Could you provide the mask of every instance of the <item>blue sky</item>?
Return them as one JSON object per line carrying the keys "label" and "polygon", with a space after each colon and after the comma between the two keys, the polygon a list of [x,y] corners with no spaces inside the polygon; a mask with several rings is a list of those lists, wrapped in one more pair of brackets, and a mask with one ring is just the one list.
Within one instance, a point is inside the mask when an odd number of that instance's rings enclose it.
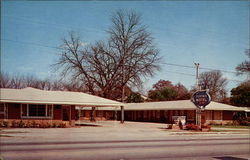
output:
{"label": "blue sky", "polygon": [[[118,2],[112,1],[51,1],[2,1],[1,16],[1,71],[7,72],[11,74],[32,74],[40,78],[56,77],[57,73],[52,72],[50,65],[54,63],[60,50],[53,48],[60,46],[62,37],[66,37],[69,31],[75,31],[80,33],[83,42],[88,43],[93,43],[94,41],[103,39],[108,35],[104,32],[110,25],[110,17],[112,13],[118,9],[134,10],[142,14],[142,22],[146,25],[154,38],[154,41],[163,58],[162,61],[166,63],[194,66],[194,62],[199,62],[202,67],[212,68],[224,70],[235,71],[235,66],[248,58],[243,51],[249,47],[249,2],[245,1],[155,1],[122,1]],[[145,81],[144,90],[150,89],[152,85],[161,79],[172,81],[174,84],[180,82],[188,88],[195,84],[195,77],[185,74],[195,74],[195,69],[179,67],[167,65],[162,65],[162,70],[153,77],[148,77]],[[245,77],[235,75],[231,73],[223,72],[225,78],[242,81]],[[239,83],[230,80],[227,87],[229,91]]]}

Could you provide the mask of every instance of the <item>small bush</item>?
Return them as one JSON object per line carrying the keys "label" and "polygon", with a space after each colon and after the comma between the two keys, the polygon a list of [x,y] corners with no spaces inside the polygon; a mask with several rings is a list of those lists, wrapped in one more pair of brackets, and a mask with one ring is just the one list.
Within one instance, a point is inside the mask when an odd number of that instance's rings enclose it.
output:
{"label": "small bush", "polygon": [[52,126],[53,125],[49,122],[47,122],[47,128],[51,128]]}
{"label": "small bush", "polygon": [[32,127],[32,122],[28,121],[26,121],[25,126],[27,128],[32,128],[33,126]]}
{"label": "small bush", "polygon": [[53,128],[55,128],[59,127],[59,124],[57,122],[53,122],[52,125]]}
{"label": "small bush", "polygon": [[201,127],[209,130],[210,131],[211,130],[211,126],[209,125],[202,125]]}
{"label": "small bush", "polygon": [[186,126],[186,130],[193,130],[198,131],[202,129],[199,127],[199,126],[192,123],[191,124],[187,124]]}
{"label": "small bush", "polygon": [[250,126],[250,122],[246,120],[242,120],[240,123],[240,125],[246,126]]}
{"label": "small bush", "polygon": [[37,122],[33,120],[31,123],[31,127],[34,128],[38,128],[40,126],[36,123]]}
{"label": "small bush", "polygon": [[24,128],[26,125],[22,120],[18,122],[18,124],[20,128]]}
{"label": "small bush", "polygon": [[167,124],[167,129],[172,129],[172,124]]}
{"label": "small bush", "polygon": [[14,127],[19,127],[19,122],[18,122],[15,120],[14,120],[11,122],[11,126]]}
{"label": "small bush", "polygon": [[4,125],[4,121],[2,120],[0,120],[0,127],[6,127]]}
{"label": "small bush", "polygon": [[42,122],[39,123],[39,128],[47,128],[46,123]]}
{"label": "small bush", "polygon": [[0,120],[0,127],[5,127],[22,128],[66,128],[67,126],[65,122],[55,122],[51,121],[53,122],[43,121],[34,121],[36,120],[31,121],[27,121],[19,120],[21,121],[14,120],[10,121],[10,120],[8,121]]}
{"label": "small bush", "polygon": [[11,123],[8,121],[4,121],[3,124],[4,122],[4,126],[8,128],[11,127]]}
{"label": "small bush", "polygon": [[239,122],[234,120],[232,124],[232,125],[236,126],[241,124]]}
{"label": "small bush", "polygon": [[66,128],[66,123],[62,122],[61,122],[58,127],[62,128]]}
{"label": "small bush", "polygon": [[10,127],[12,125],[8,122],[10,121],[0,120],[0,127]]}

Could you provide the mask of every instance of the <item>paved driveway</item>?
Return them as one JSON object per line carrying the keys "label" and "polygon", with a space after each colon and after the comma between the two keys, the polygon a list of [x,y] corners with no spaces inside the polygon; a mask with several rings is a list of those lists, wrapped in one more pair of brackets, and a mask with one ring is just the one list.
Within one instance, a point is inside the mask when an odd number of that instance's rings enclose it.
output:
{"label": "paved driveway", "polygon": [[[91,123],[87,121],[83,122],[84,126],[77,127],[71,128],[49,128],[45,129],[35,128],[17,128],[3,129],[0,134],[4,135],[1,139],[2,142],[19,142],[25,141],[29,142],[42,141],[63,141],[67,140],[71,141],[86,140],[118,140],[122,139],[126,140],[135,139],[142,139],[146,138],[155,139],[169,138],[175,136],[189,137],[191,135],[201,137],[206,137],[211,135],[220,137],[221,136],[228,136],[232,135],[239,136],[249,136],[249,129],[238,129],[229,133],[227,130],[223,131],[223,129],[219,132],[195,132],[179,130],[172,130],[166,129],[166,124],[156,123],[125,122],[124,125],[117,121],[99,121],[95,123]],[[217,131],[220,128],[216,128]],[[9,135],[11,137],[5,137]]]}
{"label": "paved driveway", "polygon": [[[96,122],[94,126],[86,126],[71,128],[60,128],[38,129],[34,128],[16,129],[5,129],[1,131],[1,155],[6,159],[14,160],[45,159],[75,159],[148,159],[217,159],[214,157],[233,157],[247,159],[249,154],[249,135],[248,131],[222,132],[195,132],[185,131],[167,130],[165,124],[153,123],[126,122],[124,125],[114,121]],[[93,125],[93,123],[84,123],[88,125]]]}

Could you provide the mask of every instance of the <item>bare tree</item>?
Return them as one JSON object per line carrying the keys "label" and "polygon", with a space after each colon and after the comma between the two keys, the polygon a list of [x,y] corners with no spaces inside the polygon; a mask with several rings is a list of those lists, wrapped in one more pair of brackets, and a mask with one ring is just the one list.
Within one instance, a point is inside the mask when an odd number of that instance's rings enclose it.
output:
{"label": "bare tree", "polygon": [[248,60],[246,60],[240,64],[238,66],[237,64],[236,70],[238,75],[245,74],[249,75],[248,76],[248,79],[250,79],[250,49],[247,49],[245,52],[248,57]]}
{"label": "bare tree", "polygon": [[80,82],[82,81],[80,81],[74,80],[76,81],[65,82],[61,82],[62,89],[61,90],[71,91],[78,92],[87,92],[87,89],[83,87],[84,85]]}
{"label": "bare tree", "polygon": [[24,77],[18,74],[14,75],[11,79],[11,88],[22,89],[20,88],[25,88],[25,84],[23,83],[24,81]]}
{"label": "bare tree", "polygon": [[222,73],[219,71],[218,71],[214,70],[216,71],[204,72],[199,75],[199,84],[201,87],[201,89],[209,89],[209,93],[212,99],[212,100],[216,101],[220,101],[224,99],[226,97],[226,93],[227,93],[225,88],[227,83],[227,79],[222,77]]}
{"label": "bare tree", "polygon": [[[51,90],[55,88],[56,86],[53,85],[57,85],[59,84],[54,82],[56,81],[49,80],[47,79],[43,80],[39,79],[32,75],[20,75],[18,74],[10,76],[9,74],[5,73],[1,73],[0,78],[0,88],[11,88],[20,89],[24,88],[29,87],[35,88],[43,90]],[[63,90],[62,88],[59,90]]]}
{"label": "bare tree", "polygon": [[38,79],[32,75],[25,75],[27,76],[22,76],[23,83],[24,87],[30,87],[44,90],[48,90],[46,89],[47,87],[47,82],[46,80],[42,80]]}
{"label": "bare tree", "polygon": [[0,75],[0,88],[11,88],[11,76],[10,78],[9,74],[1,72]]}
{"label": "bare tree", "polygon": [[142,83],[141,78],[144,76],[152,76],[155,70],[159,69],[159,55],[158,51],[153,44],[153,40],[145,26],[142,25],[140,16],[134,12],[127,12],[120,10],[113,14],[111,19],[112,25],[108,30],[109,38],[105,41],[99,41],[92,45],[83,46],[79,36],[71,33],[69,39],[63,39],[63,50],[57,62],[55,64],[57,70],[62,70],[62,77],[70,77],[75,80],[81,81],[84,88],[88,88],[88,92],[108,98],[114,98],[112,94],[124,86],[141,85]]}

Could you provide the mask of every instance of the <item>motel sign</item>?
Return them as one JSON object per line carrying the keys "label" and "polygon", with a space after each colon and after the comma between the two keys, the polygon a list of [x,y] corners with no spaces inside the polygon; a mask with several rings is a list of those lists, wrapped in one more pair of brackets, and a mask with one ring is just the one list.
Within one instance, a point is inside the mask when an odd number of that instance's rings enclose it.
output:
{"label": "motel sign", "polygon": [[208,94],[206,90],[200,90],[202,91],[198,91],[194,93],[191,99],[191,100],[195,105],[198,109],[205,109],[205,106],[209,104],[211,102],[211,98],[209,94]]}

